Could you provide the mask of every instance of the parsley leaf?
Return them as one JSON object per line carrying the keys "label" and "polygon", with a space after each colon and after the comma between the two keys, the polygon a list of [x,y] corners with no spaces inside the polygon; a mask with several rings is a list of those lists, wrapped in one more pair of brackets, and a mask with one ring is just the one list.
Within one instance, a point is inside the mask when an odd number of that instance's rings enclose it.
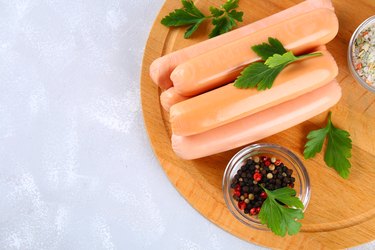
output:
{"label": "parsley leaf", "polygon": [[305,159],[308,159],[314,157],[316,154],[317,153],[321,151],[323,146],[324,141],[329,129],[330,128],[326,127],[324,128],[312,131],[308,134],[307,138],[308,140],[306,144],[305,145],[304,155]]}
{"label": "parsley leaf", "polygon": [[190,25],[185,33],[184,38],[189,38],[198,28],[203,21],[208,18],[195,6],[192,0],[182,0],[183,8],[179,9],[177,9],[173,12],[172,12],[161,20],[161,23],[166,26],[171,27],[171,26],[175,27],[187,25]]}
{"label": "parsley leaf", "polygon": [[223,34],[231,30],[237,25],[236,21],[242,22],[243,12],[239,12],[235,10],[238,6],[238,4],[239,0],[227,0],[227,2],[220,7],[224,10],[220,10],[216,8],[214,8],[210,9],[211,13],[214,17],[213,21],[212,19],[212,24],[214,25],[214,29],[212,31],[209,35],[210,38]]}
{"label": "parsley leaf", "polygon": [[275,54],[267,59],[265,62],[265,64],[271,68],[276,67],[282,64],[289,64],[299,60],[301,60],[308,57],[320,56],[323,54],[319,52],[318,52],[306,54],[299,56],[296,57],[291,51],[289,51],[281,55],[279,54]]}
{"label": "parsley leaf", "polygon": [[233,85],[238,88],[250,88],[257,87],[258,90],[264,90],[268,88],[271,88],[274,81],[277,76],[283,69],[286,65],[282,65],[274,68],[269,68],[266,64],[259,62],[251,64],[242,71],[240,76],[236,80]]}
{"label": "parsley leaf", "polygon": [[281,52],[286,50],[281,43],[277,39],[269,38],[270,44],[264,44],[253,46],[252,49],[261,57],[266,61],[263,63],[259,62],[253,63],[246,67],[241,73],[234,83],[234,86],[240,88],[248,88],[257,87],[258,90],[263,90],[268,89],[272,87],[274,81],[280,72],[289,64],[308,57],[319,56],[323,54],[319,52],[296,56],[290,51],[283,53],[284,54],[274,53],[275,52]]}
{"label": "parsley leaf", "polygon": [[279,54],[281,55],[287,52],[287,51],[281,43],[280,41],[275,38],[273,38],[269,37],[268,40],[269,44],[265,43],[259,44],[261,45],[256,45],[252,46],[252,50],[265,61],[270,57],[274,55],[275,54]]}
{"label": "parsley leaf", "polygon": [[184,36],[185,40],[186,39],[190,38],[193,33],[197,30],[200,25],[204,20],[205,19],[202,19],[198,21],[193,25],[189,27],[188,28],[185,33]]}
{"label": "parsley leaf", "polygon": [[282,54],[275,54],[267,59],[264,63],[266,65],[271,68],[277,67],[277,66],[285,64],[288,64],[297,60],[297,56],[296,58],[291,51],[290,51],[280,55]]}
{"label": "parsley leaf", "polygon": [[214,29],[212,31],[209,35],[210,38],[214,37],[221,34],[225,33],[233,29],[237,25],[235,21],[242,22],[243,12],[239,12],[235,10],[238,6],[239,0],[228,0],[222,5],[220,9],[212,6],[209,9],[212,16],[206,16],[197,8],[192,0],[181,0],[182,2],[183,8],[177,9],[170,13],[161,20],[162,24],[168,27],[176,27],[189,25],[184,35],[184,38],[190,38],[193,34],[205,20],[212,18],[212,24],[214,25]]}
{"label": "parsley leaf", "polygon": [[215,18],[212,20],[212,24],[215,26],[211,33],[209,35],[210,38],[223,34],[231,30],[236,24],[232,20],[225,16],[219,18]]}
{"label": "parsley leaf", "polygon": [[224,14],[224,11],[212,6],[210,7],[210,11],[213,17],[219,17]]}
{"label": "parsley leaf", "polygon": [[222,8],[225,9],[226,12],[228,12],[239,7],[238,2],[239,4],[239,0],[227,0],[227,2],[222,5]]}
{"label": "parsley leaf", "polygon": [[322,150],[322,147],[326,137],[328,141],[326,151],[324,157],[327,166],[332,167],[338,172],[340,176],[344,178],[348,178],[350,173],[350,169],[351,165],[349,160],[347,159],[351,157],[352,142],[350,138],[350,134],[346,131],[335,127],[331,120],[331,111],[328,117],[327,127],[321,129],[312,131],[308,134],[307,138],[308,140],[305,146],[304,154],[305,160],[313,157]]}
{"label": "parsley leaf", "polygon": [[243,20],[243,12],[235,11],[237,10],[233,10],[229,12],[228,11],[228,16],[229,18],[239,22],[242,22]]}
{"label": "parsley leaf", "polygon": [[[271,191],[266,189],[262,187],[267,194],[267,199],[263,203],[258,217],[262,224],[266,224],[275,234],[281,236],[285,236],[287,232],[290,236],[299,233],[301,227],[301,223],[295,220],[304,218],[302,208],[303,210],[304,206],[300,199],[296,197],[296,190],[286,187],[278,189]],[[285,206],[280,204],[281,203],[285,204]]]}

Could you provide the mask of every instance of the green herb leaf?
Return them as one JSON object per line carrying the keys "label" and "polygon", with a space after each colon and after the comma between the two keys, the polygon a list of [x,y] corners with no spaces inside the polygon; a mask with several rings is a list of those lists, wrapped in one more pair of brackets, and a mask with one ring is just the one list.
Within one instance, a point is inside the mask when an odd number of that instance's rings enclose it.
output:
{"label": "green herb leaf", "polygon": [[230,11],[239,7],[238,2],[239,4],[239,0],[227,0],[227,2],[222,5],[222,7],[226,12],[230,12]]}
{"label": "green herb leaf", "polygon": [[267,59],[264,64],[271,68],[273,68],[281,65],[288,64],[297,60],[298,58],[294,56],[292,52],[290,51],[281,55],[279,54],[275,54]]}
{"label": "green herb leaf", "polygon": [[242,22],[243,20],[243,12],[239,12],[234,9],[238,7],[238,4],[239,0],[228,0],[228,1],[220,7],[224,10],[221,10],[213,7],[209,9],[214,18],[212,21],[213,26],[214,24],[214,28],[212,31],[209,35],[210,38],[223,34],[231,30],[235,27],[237,26],[236,21]]}
{"label": "green herb leaf", "polygon": [[178,9],[173,12],[171,12],[168,16],[164,17],[161,21],[162,24],[169,27],[173,26],[175,27],[187,25],[196,23],[203,19],[204,19],[204,17],[200,17],[194,16],[182,9]]}
{"label": "green herb leaf", "polygon": [[258,90],[263,90],[271,88],[275,79],[278,75],[283,69],[287,65],[281,65],[273,68],[269,68],[268,66],[260,62],[251,64],[243,70],[238,78],[234,81],[234,86],[238,88],[250,88],[257,87]]}
{"label": "green herb leaf", "polygon": [[239,12],[235,10],[233,10],[228,13],[228,17],[233,19],[239,22],[242,22],[243,20],[243,14],[244,14],[243,12]]}
{"label": "green herb leaf", "polygon": [[[262,187],[267,194],[267,198],[264,202],[262,206],[259,214],[259,218],[262,224],[266,224],[275,234],[281,236],[285,236],[287,232],[290,236],[299,233],[301,227],[301,223],[295,220],[304,218],[302,209],[304,208],[303,204],[300,199],[296,197],[296,190],[287,187],[271,191],[266,189]],[[281,203],[285,204],[285,206],[280,204]]]}
{"label": "green herb leaf", "polygon": [[205,15],[197,8],[192,0],[182,0],[182,3],[185,10],[189,13],[195,16],[200,17],[204,17]]}
{"label": "green herb leaf", "polygon": [[186,39],[190,38],[193,33],[197,30],[200,25],[204,20],[205,19],[202,19],[198,21],[198,22],[191,26],[189,26],[184,35],[185,40]]}
{"label": "green herb leaf", "polygon": [[309,159],[310,158],[315,157],[316,154],[322,150],[323,145],[324,141],[329,129],[330,128],[326,127],[321,129],[312,131],[308,134],[307,138],[308,140],[306,144],[305,145],[304,155],[305,159]]}
{"label": "green herb leaf", "polygon": [[270,57],[274,55],[275,54],[279,54],[281,55],[287,52],[287,51],[282,44],[278,39],[269,37],[268,40],[269,44],[265,43],[259,44],[261,45],[256,45],[252,46],[252,50],[265,61]]}
{"label": "green herb leaf", "polygon": [[209,9],[212,16],[206,16],[197,8],[192,0],[182,0],[183,8],[177,9],[170,13],[161,20],[162,24],[168,27],[176,27],[189,25],[184,35],[185,38],[190,38],[192,35],[206,19],[213,18],[212,21],[214,28],[209,35],[210,38],[220,35],[229,31],[237,25],[235,21],[242,22],[243,12],[239,12],[235,10],[238,6],[239,0],[227,0],[221,7],[221,9],[211,6]]}
{"label": "green herb leaf", "polygon": [[166,26],[169,27],[174,26],[172,27],[177,27],[181,26],[190,25],[185,33],[184,37],[189,38],[198,28],[203,21],[208,18],[194,5],[194,4],[192,0],[182,0],[183,8],[181,9],[177,9],[173,12],[172,12],[161,20],[161,23]]}
{"label": "green herb leaf", "polygon": [[210,11],[213,17],[219,17],[224,14],[224,11],[212,6],[210,7]]}
{"label": "green herb leaf", "polygon": [[285,53],[281,55],[282,54],[275,54],[267,59],[265,62],[265,64],[271,68],[272,68],[276,67],[280,65],[287,64],[285,65],[292,63],[296,61],[301,60],[308,57],[320,56],[323,54],[319,52],[318,52],[307,54],[299,56],[296,57],[291,51],[289,51]]}
{"label": "green herb leaf", "polygon": [[227,32],[231,30],[235,25],[231,20],[226,17],[228,16],[224,16],[219,18],[215,18],[212,20],[212,24],[215,26],[211,33],[209,35],[210,38],[220,35]]}
{"label": "green herb leaf", "polygon": [[350,169],[351,165],[349,160],[347,159],[351,157],[352,142],[350,138],[350,134],[346,131],[335,127],[331,120],[331,111],[328,117],[328,121],[326,127],[321,129],[312,131],[308,134],[307,138],[308,140],[305,146],[304,155],[306,159],[313,157],[322,150],[322,147],[326,137],[328,137],[328,141],[324,158],[327,166],[332,167],[338,172],[340,176],[344,178],[348,178],[350,173]]}
{"label": "green herb leaf", "polygon": [[234,86],[240,88],[246,88],[257,87],[258,90],[263,90],[268,89],[272,87],[274,81],[280,72],[288,65],[296,61],[301,60],[308,57],[319,56],[323,54],[319,52],[302,55],[297,57],[290,51],[281,54],[285,49],[281,43],[277,39],[273,38],[269,38],[268,40],[270,44],[262,43],[264,44],[253,46],[252,48],[265,62],[263,63],[259,62],[253,63],[246,67],[241,73],[234,83]]}

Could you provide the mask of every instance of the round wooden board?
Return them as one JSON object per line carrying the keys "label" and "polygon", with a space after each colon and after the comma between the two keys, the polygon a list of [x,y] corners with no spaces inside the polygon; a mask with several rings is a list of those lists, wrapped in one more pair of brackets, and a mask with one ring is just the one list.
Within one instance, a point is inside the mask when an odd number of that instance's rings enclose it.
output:
{"label": "round wooden board", "polygon": [[[170,52],[207,39],[207,34],[212,27],[207,23],[189,40],[183,39],[184,29],[168,29],[160,24],[160,19],[176,8],[180,8],[180,1],[167,0],[161,10],[151,30],[144,55],[141,79],[141,94],[144,119],[153,149],[170,181],[188,202],[205,217],[223,229],[240,238],[264,246],[285,249],[329,249],[355,246],[375,239],[375,129],[375,96],[357,84],[350,74],[347,67],[346,52],[351,34],[360,23],[375,12],[375,0],[366,0],[334,1],[335,10],[340,22],[340,30],[336,38],[327,46],[339,65],[340,72],[337,78],[343,90],[343,96],[339,103],[332,109],[334,123],[341,128],[349,131],[353,142],[351,175],[348,180],[342,179],[333,169],[326,167],[321,154],[310,160],[304,160],[311,179],[312,193],[310,203],[306,211],[301,232],[295,236],[278,237],[270,232],[253,230],[236,220],[225,206],[221,186],[223,173],[228,161],[239,149],[192,161],[186,161],[177,157],[172,150],[170,140],[171,132],[167,114],[161,107],[159,97],[161,91],[149,78],[149,66],[154,59]],[[324,125],[327,114],[326,112],[308,121],[273,136],[266,138],[261,141],[280,144],[290,149],[302,159],[302,155],[307,133]],[[252,22],[301,2],[297,0],[272,1],[242,0],[239,8],[245,12],[243,25]],[[222,1],[196,1],[197,6],[206,11],[210,5],[219,5]]]}

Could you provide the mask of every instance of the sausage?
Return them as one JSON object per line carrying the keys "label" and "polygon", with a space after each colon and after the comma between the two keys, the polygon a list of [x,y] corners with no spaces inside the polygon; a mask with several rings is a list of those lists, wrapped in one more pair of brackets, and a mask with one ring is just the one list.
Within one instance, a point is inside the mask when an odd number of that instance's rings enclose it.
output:
{"label": "sausage", "polygon": [[179,95],[175,90],[173,86],[165,91],[164,90],[160,96],[160,102],[165,111],[169,112],[171,106],[175,104],[183,101],[189,98]]}
{"label": "sausage", "polygon": [[254,88],[248,89],[240,89],[230,84],[191,98],[172,106],[170,110],[170,121],[173,133],[176,135],[187,136],[204,132],[242,118],[299,96],[322,86],[333,80],[338,73],[338,68],[334,59],[328,51],[322,51],[322,56],[315,57],[307,59],[288,65],[276,78],[271,89],[260,91]]}
{"label": "sausage", "polygon": [[150,67],[150,75],[153,81],[163,89],[167,89],[172,86],[172,82],[170,79],[170,75],[176,66],[192,58],[207,52],[213,49],[237,40],[261,29],[278,23],[284,20],[310,11],[317,8],[327,8],[333,10],[333,6],[330,0],[308,0],[277,13],[241,27],[219,36],[170,53],[154,60]]}
{"label": "sausage", "polygon": [[313,91],[291,100],[228,124],[197,135],[185,136],[172,135],[172,146],[175,153],[180,157],[184,159],[195,159],[219,153],[251,143],[280,132],[307,120],[330,108],[338,102],[341,96],[341,88],[335,80],[330,83]]}
{"label": "sausage", "polygon": [[[174,88],[175,87],[172,87],[168,89],[162,92],[162,93],[160,96],[160,101],[162,106],[165,111],[169,112],[171,106],[173,106],[173,105],[183,101],[189,99],[189,97],[182,96],[177,93]],[[327,50],[327,49],[325,45],[321,45],[321,46],[315,48],[314,50]]]}
{"label": "sausage", "polygon": [[259,56],[250,47],[267,41],[268,37],[274,37],[280,40],[287,50],[290,50],[297,54],[308,51],[320,45],[325,44],[332,40],[336,35],[338,31],[338,20],[334,12],[328,9],[316,9],[311,11],[285,20],[279,23],[260,30],[238,40],[227,44],[193,58],[177,66],[172,72],[170,77],[177,93],[186,96],[193,96],[222,85],[233,81],[248,64],[260,60]]}

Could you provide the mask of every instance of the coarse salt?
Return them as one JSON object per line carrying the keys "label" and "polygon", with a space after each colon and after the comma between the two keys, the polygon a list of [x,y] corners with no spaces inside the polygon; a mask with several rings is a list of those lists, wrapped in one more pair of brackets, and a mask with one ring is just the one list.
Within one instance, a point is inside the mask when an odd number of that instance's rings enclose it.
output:
{"label": "coarse salt", "polygon": [[353,59],[353,63],[356,70],[359,76],[368,84],[375,87],[375,24],[371,24],[358,34],[358,36],[355,40],[354,45],[352,49]]}

